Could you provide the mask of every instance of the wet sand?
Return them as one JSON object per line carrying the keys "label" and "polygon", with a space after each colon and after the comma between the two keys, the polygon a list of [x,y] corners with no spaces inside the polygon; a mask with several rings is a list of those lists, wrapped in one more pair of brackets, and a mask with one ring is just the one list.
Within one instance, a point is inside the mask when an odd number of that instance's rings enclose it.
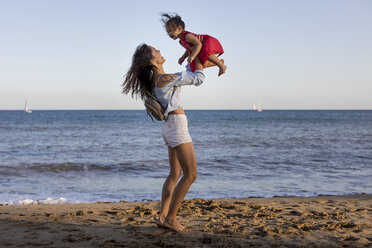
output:
{"label": "wet sand", "polygon": [[137,202],[70,204],[42,205],[0,206],[0,247],[372,247],[372,195],[365,194],[349,196],[288,197],[233,199],[224,199],[210,200],[196,199],[184,201],[179,211],[179,221],[188,228],[186,233],[176,233],[167,229],[157,227],[155,223],[160,209],[160,202]]}

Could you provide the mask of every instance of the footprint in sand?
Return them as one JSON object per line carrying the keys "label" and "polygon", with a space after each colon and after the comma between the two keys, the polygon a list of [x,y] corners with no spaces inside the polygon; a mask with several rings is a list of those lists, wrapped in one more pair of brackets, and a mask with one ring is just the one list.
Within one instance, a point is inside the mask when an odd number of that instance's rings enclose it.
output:
{"label": "footprint in sand", "polygon": [[289,212],[289,214],[297,216],[301,216],[302,214],[299,212],[295,210],[293,210]]}
{"label": "footprint in sand", "polygon": [[79,210],[74,213],[71,213],[68,215],[73,216],[78,216],[87,215],[87,212],[82,210]]}
{"label": "footprint in sand", "polygon": [[117,211],[105,211],[103,212],[106,216],[111,215],[118,215],[119,212]]}
{"label": "footprint in sand", "polygon": [[45,216],[48,217],[53,218],[58,217],[61,215],[54,213],[45,213]]}
{"label": "footprint in sand", "polygon": [[347,237],[341,240],[344,241],[355,241],[359,240],[359,238],[351,236]]}
{"label": "footprint in sand", "polygon": [[99,220],[93,219],[87,219],[88,221],[93,222],[99,222]]}
{"label": "footprint in sand", "polygon": [[51,229],[51,228],[42,224],[38,226],[33,229],[40,230],[46,230]]}
{"label": "footprint in sand", "polygon": [[73,243],[75,242],[88,241],[94,238],[90,236],[86,236],[82,234],[77,234],[79,235],[69,235],[65,236],[65,239],[64,237],[63,241]]}

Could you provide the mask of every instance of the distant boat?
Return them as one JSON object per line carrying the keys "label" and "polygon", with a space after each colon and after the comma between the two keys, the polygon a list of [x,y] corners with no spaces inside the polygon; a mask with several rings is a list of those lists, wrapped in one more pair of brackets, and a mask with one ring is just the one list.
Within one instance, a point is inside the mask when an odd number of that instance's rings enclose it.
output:
{"label": "distant boat", "polygon": [[257,110],[257,112],[262,112],[262,109],[260,108],[257,109],[256,105],[254,103],[253,108],[253,110]]}
{"label": "distant boat", "polygon": [[27,99],[25,102],[25,106],[24,111],[27,113],[32,113],[32,110],[28,108],[27,103]]}

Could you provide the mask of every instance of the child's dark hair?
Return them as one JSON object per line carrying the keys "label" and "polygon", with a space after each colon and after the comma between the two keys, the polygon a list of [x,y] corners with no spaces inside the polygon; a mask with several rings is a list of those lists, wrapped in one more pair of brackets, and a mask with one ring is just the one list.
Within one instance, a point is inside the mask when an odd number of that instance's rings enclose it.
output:
{"label": "child's dark hair", "polygon": [[181,29],[185,29],[185,24],[182,20],[180,16],[176,13],[163,13],[161,14],[162,18],[161,21],[163,22],[165,27],[167,27],[167,26],[176,28],[180,26],[183,28]]}

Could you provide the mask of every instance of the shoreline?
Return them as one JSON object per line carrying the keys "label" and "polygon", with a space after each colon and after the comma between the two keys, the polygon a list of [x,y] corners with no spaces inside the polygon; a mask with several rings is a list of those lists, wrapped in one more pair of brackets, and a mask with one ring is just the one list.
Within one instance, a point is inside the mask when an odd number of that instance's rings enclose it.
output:
{"label": "shoreline", "polygon": [[33,247],[37,246],[56,247],[201,247],[269,247],[273,246],[284,247],[292,246],[317,247],[363,247],[372,246],[372,194],[361,194],[357,195],[326,195],[306,197],[238,198],[206,200],[198,198],[184,201],[179,211],[178,220],[187,228],[188,232],[182,233],[175,233],[167,229],[157,227],[155,223],[160,207],[160,201],[136,202],[107,202],[85,203],[13,205],[0,206],[0,247]]}
{"label": "shoreline", "polygon": [[[138,200],[128,201],[124,200],[118,201],[96,201],[86,202],[82,201],[80,202],[72,200],[72,203],[67,199],[63,197],[56,198],[48,197],[46,199],[36,200],[30,199],[16,200],[0,203],[0,207],[5,206],[16,206],[39,205],[45,205],[68,204],[83,204],[106,203],[115,203],[126,202],[141,203],[156,202],[160,200]],[[228,200],[251,199],[264,199],[287,198],[299,198],[334,197],[352,197],[367,196],[372,195],[372,193],[356,193],[354,194],[321,194],[310,196],[291,196],[293,195],[285,196],[279,196],[277,195],[265,197],[266,196],[256,196],[242,197],[220,198],[200,198],[206,200],[223,200],[230,201]],[[200,197],[187,199],[186,196],[186,200],[198,199]]]}

